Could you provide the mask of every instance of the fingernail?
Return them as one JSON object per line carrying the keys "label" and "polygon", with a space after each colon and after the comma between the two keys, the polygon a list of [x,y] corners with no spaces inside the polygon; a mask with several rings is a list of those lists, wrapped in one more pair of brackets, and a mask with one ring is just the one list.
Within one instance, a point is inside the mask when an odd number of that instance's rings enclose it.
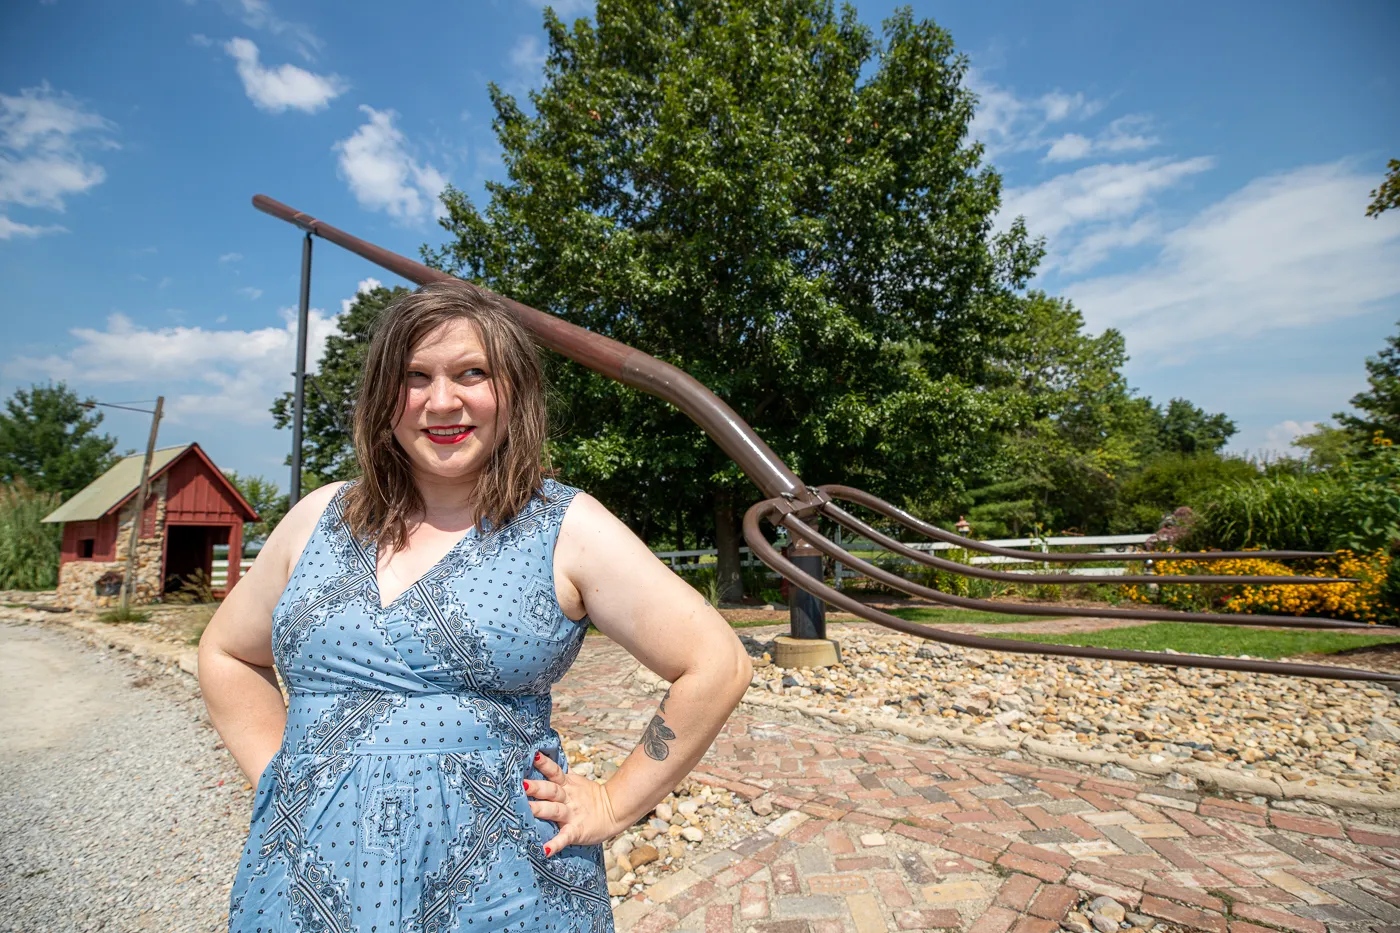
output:
{"label": "fingernail", "polygon": [[534,759],[535,761],[539,761],[543,756],[538,750],[535,754]]}
{"label": "fingernail", "polygon": [[547,844],[544,848],[544,852],[547,857],[551,854],[551,849]]}
{"label": "fingernail", "polygon": [[529,782],[527,781],[522,781],[523,787],[523,788],[527,793],[529,789]]}

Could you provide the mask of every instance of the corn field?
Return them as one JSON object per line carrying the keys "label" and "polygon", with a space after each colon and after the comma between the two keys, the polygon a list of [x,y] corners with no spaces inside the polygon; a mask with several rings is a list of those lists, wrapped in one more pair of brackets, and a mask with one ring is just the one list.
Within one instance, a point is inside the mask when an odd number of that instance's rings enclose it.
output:
{"label": "corn field", "polygon": [[39,590],[55,588],[57,584],[61,539],[61,526],[56,524],[42,524],[41,519],[60,505],[59,494],[34,491],[21,480],[0,487],[0,589]]}

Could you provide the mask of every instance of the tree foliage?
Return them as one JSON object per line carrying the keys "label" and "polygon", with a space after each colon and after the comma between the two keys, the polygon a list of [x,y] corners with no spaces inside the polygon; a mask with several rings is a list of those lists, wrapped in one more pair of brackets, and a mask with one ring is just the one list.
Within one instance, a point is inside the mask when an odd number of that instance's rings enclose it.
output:
{"label": "tree foliage", "polygon": [[1365,363],[1369,388],[1353,397],[1349,402],[1360,414],[1339,413],[1334,416],[1343,427],[1352,431],[1363,445],[1368,444],[1377,431],[1393,440],[1400,439],[1400,332],[1387,338],[1386,345],[1377,356],[1367,358]]}
{"label": "tree foliage", "polygon": [[[532,114],[494,84],[490,91],[509,180],[488,184],[489,202],[482,211],[460,190],[446,192],[448,242],[429,261],[513,298],[649,352],[691,373],[725,399],[809,482],[841,480],[905,501],[945,495],[987,458],[1007,413],[999,397],[980,390],[992,376],[992,347],[1017,327],[1014,292],[1033,271],[1041,252],[1019,222],[1000,235],[992,229],[1002,183],[966,134],[976,100],[963,84],[966,66],[945,30],[904,10],[886,20],[881,40],[847,6],[838,16],[826,0],[709,0],[660,4],[648,0],[600,0],[595,23],[579,19],[571,29],[545,10],[549,46],[543,89],[531,93]],[[648,522],[718,542],[725,595],[735,594],[738,510],[756,495],[725,456],[685,417],[658,401],[570,363],[554,361],[561,438],[553,452],[566,477],[598,494],[638,528]]]}
{"label": "tree foliage", "polygon": [[1380,185],[1371,192],[1372,200],[1366,211],[1366,216],[1377,216],[1387,210],[1400,207],[1400,160],[1391,159],[1388,163],[1386,176]]}
{"label": "tree foliage", "polygon": [[22,479],[34,491],[57,493],[65,499],[90,483],[116,462],[116,438],[98,432],[103,414],[84,407],[84,403],[64,382],[32,385],[29,390],[20,389],[6,402],[7,414],[0,414],[0,480],[8,484]]}
{"label": "tree foliage", "polygon": [[[280,491],[278,484],[261,476],[243,476],[232,470],[223,470],[225,476],[259,515],[260,521],[244,523],[244,544],[252,541],[265,540],[289,509],[289,495]],[[303,489],[315,488],[303,481]]]}

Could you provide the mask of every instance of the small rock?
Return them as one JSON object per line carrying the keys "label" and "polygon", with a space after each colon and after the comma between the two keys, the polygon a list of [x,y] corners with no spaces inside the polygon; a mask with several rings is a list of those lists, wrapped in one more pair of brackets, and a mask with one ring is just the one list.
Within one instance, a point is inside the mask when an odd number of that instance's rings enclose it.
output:
{"label": "small rock", "polygon": [[635,867],[632,862],[630,853],[616,856],[616,863],[622,874],[625,874],[633,871]]}
{"label": "small rock", "polygon": [[607,885],[608,892],[611,896],[620,897],[624,897],[630,892],[630,886],[622,883],[618,880],[610,880]]}
{"label": "small rock", "polygon": [[771,800],[765,795],[754,799],[751,803],[750,807],[753,813],[759,816],[768,816],[772,814],[774,807]]}
{"label": "small rock", "polygon": [[1098,933],[1117,933],[1120,929],[1120,923],[1112,920],[1101,914],[1090,914],[1090,920],[1091,924]]}
{"label": "small rock", "polygon": [[691,826],[681,830],[682,837],[691,842],[698,843],[704,840],[704,833],[700,828]]}
{"label": "small rock", "polygon": [[687,817],[694,816],[697,812],[699,808],[699,803],[693,799],[688,799],[681,802],[675,807],[679,814]]}
{"label": "small rock", "polygon": [[1089,919],[1079,911],[1070,911],[1061,922],[1061,926],[1070,933],[1091,933],[1091,927]]}
{"label": "small rock", "polygon": [[1163,783],[1167,788],[1180,791],[1196,791],[1198,786],[1195,780],[1178,772],[1172,772],[1168,774]]}
{"label": "small rock", "polygon": [[1105,763],[1101,768],[1102,773],[1106,776],[1115,780],[1132,781],[1137,780],[1138,776],[1132,771],[1120,765],[1112,763]]}
{"label": "small rock", "polygon": [[611,850],[614,856],[619,858],[628,854],[632,851],[634,844],[630,838],[625,836],[616,840],[612,845]]}
{"label": "small rock", "polygon": [[1111,921],[1116,925],[1122,923],[1126,916],[1126,909],[1115,900],[1106,896],[1100,896],[1091,901],[1087,908],[1094,916],[1101,916]]}
{"label": "small rock", "polygon": [[867,833],[860,835],[859,840],[862,845],[868,847],[878,847],[886,845],[886,839],[881,833]]}
{"label": "small rock", "polygon": [[674,812],[672,807],[668,804],[662,803],[655,808],[655,814],[657,818],[664,821],[669,824]]}
{"label": "small rock", "polygon": [[634,849],[628,857],[634,869],[655,861],[659,858],[659,852],[655,847],[649,844],[642,844]]}

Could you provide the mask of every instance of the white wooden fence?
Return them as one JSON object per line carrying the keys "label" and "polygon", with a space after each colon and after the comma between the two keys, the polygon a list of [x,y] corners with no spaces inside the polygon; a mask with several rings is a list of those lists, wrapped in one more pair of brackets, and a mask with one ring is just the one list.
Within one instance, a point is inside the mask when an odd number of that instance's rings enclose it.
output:
{"label": "white wooden fence", "polygon": [[[1072,549],[1097,548],[1092,553],[1102,554],[1105,562],[1112,562],[1116,555],[1140,549],[1150,535],[1145,534],[998,539],[979,543],[1011,549],[1027,548],[1026,558],[980,554],[970,558],[969,563],[978,566],[992,565],[1012,573],[1043,572],[1047,564],[1035,555],[1056,549]],[[718,549],[698,549],[652,552],[677,572],[690,572],[715,565]],[[839,528],[832,539],[848,550],[875,551],[887,555],[891,553],[865,539],[843,538]],[[1057,564],[1054,572],[1074,574],[1123,575],[1124,567],[1066,567]],[[216,590],[226,585],[228,563],[227,559],[214,559],[210,581]],[[913,549],[928,552],[956,550],[959,546],[948,543],[924,541],[906,544]],[[837,562],[835,566],[835,585],[839,588],[844,580],[863,576]],[[741,565],[748,567],[762,565],[748,547],[740,547]],[[253,561],[252,557],[244,556],[241,573],[246,574]],[[895,562],[916,567],[915,561],[895,557]]]}
{"label": "white wooden fence", "polygon": [[[1013,573],[1033,573],[1050,572],[1082,575],[1086,574],[1118,576],[1126,572],[1124,567],[1070,567],[1038,560],[1035,552],[1047,553],[1054,549],[1071,550],[1086,553],[1102,554],[1105,563],[1112,562],[1116,555],[1139,550],[1151,535],[1145,533],[1128,535],[1029,537],[980,541],[981,544],[1012,549],[1027,548],[1027,556],[1022,558],[999,555],[977,554],[967,559],[967,563],[977,566],[995,565],[997,569]],[[891,553],[866,539],[843,538],[839,528],[833,537],[836,542],[849,551],[874,551],[886,554]],[[926,552],[962,550],[959,546],[950,543],[925,541],[907,544],[910,548]],[[835,569],[835,584],[839,589],[844,579],[864,576],[837,563]],[[914,561],[904,558],[893,558],[894,562],[910,566],[919,566]],[[1084,548],[1096,548],[1088,552]]]}

